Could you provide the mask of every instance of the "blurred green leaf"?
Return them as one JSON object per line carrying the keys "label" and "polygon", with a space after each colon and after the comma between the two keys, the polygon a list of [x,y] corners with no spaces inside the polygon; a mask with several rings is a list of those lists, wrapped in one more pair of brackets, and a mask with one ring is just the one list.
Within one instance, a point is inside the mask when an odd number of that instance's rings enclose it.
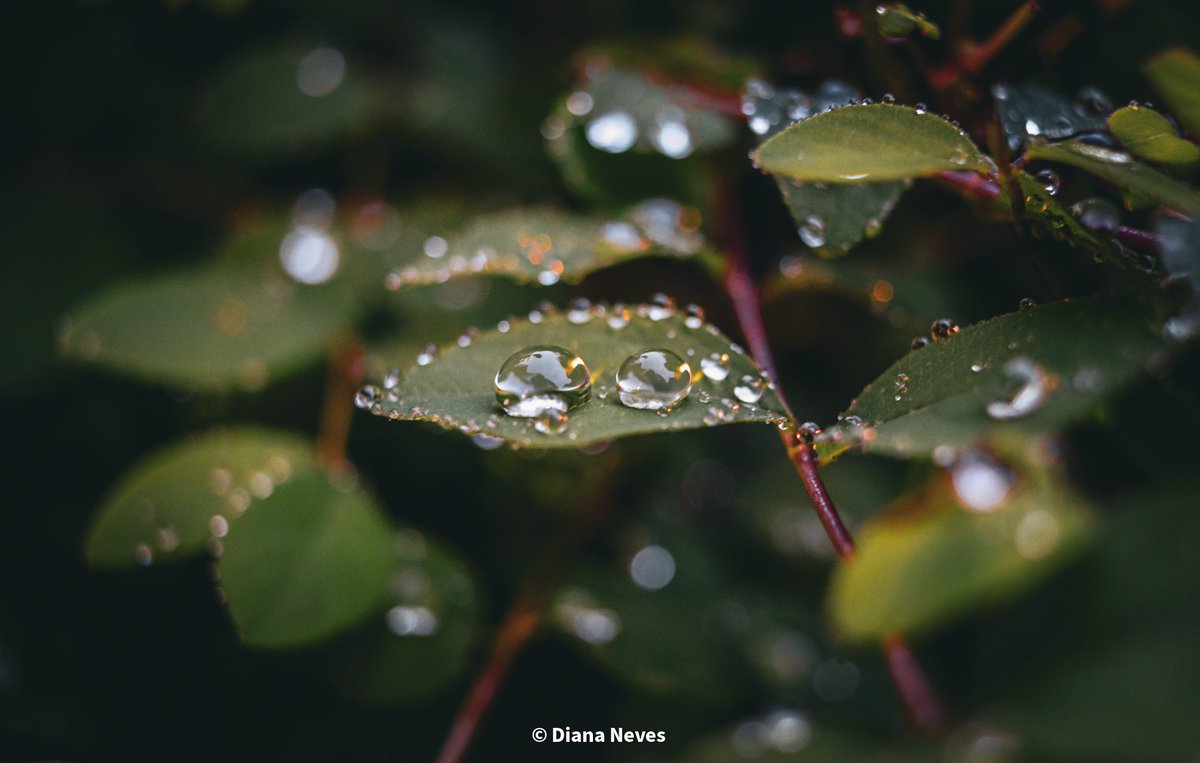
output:
{"label": "blurred green leaf", "polygon": [[1033,160],[1055,161],[1077,167],[1116,185],[1119,189],[1144,193],[1161,203],[1178,211],[1191,215],[1200,214],[1200,194],[1194,189],[1145,165],[1134,162],[1127,153],[1073,141],[1057,143],[1034,143],[1027,146],[1027,156]]}
{"label": "blurred green leaf", "polygon": [[1108,126],[1113,135],[1135,155],[1145,160],[1168,165],[1188,165],[1200,159],[1200,149],[1194,144],[1179,137],[1173,125],[1163,116],[1153,109],[1142,106],[1126,106],[1116,111],[1108,117]]}
{"label": "blurred green leaf", "polygon": [[801,183],[779,176],[777,182],[802,241],[822,256],[835,257],[846,253],[864,238],[873,238],[880,233],[885,220],[911,182],[842,184]]}
{"label": "blurred green leaf", "polygon": [[198,131],[203,141],[221,151],[253,159],[270,160],[307,152],[344,139],[368,121],[372,107],[372,96],[358,63],[347,61],[339,49],[316,44],[302,45],[288,43],[251,49],[231,61],[217,75],[200,108]]}
{"label": "blurred green leaf", "polygon": [[250,428],[238,428],[212,432],[162,448],[136,464],[109,493],[94,518],[85,544],[89,563],[98,567],[124,567],[185,558],[204,552],[207,543],[226,534],[229,524],[245,511],[250,502],[273,490],[275,484],[317,469],[312,448],[296,435]]}
{"label": "blurred green leaf", "polygon": [[1200,56],[1188,48],[1175,48],[1160,53],[1144,63],[1142,69],[1151,84],[1186,130],[1194,134],[1200,134],[1200,92],[1195,84],[1200,80]]}
{"label": "blurred green leaf", "polygon": [[476,218],[458,235],[432,237],[423,242],[423,252],[409,252],[393,270],[387,284],[396,289],[485,274],[507,277],[521,283],[552,285],[560,280],[576,284],[591,272],[645,256],[689,257],[700,252],[706,243],[697,230],[700,220],[699,211],[665,199],[653,199],[637,205],[623,219],[605,219],[550,210],[514,210],[492,213]]}
{"label": "blurred green leaf", "polygon": [[72,313],[61,339],[64,356],[149,381],[189,388],[218,391],[238,387],[259,391],[272,379],[284,376],[318,360],[331,342],[349,330],[360,311],[352,289],[342,283],[314,286],[299,284],[287,277],[276,262],[267,270],[258,264],[220,262],[122,283],[90,299]]}
{"label": "blurred green leaf", "polygon": [[921,13],[912,11],[908,6],[902,3],[887,3],[876,6],[877,21],[879,33],[886,37],[907,37],[917,30],[921,35],[933,39],[940,39],[940,30],[938,26],[930,21]]}
{"label": "blurred green leaf", "polygon": [[859,442],[867,450],[905,456],[927,455],[940,445],[965,446],[1001,429],[1017,429],[1026,432],[1050,432],[1088,414],[1097,404],[1141,375],[1144,366],[1165,347],[1155,319],[1145,308],[1127,299],[1100,297],[1051,303],[1004,315],[976,325],[907,354],[862,391],[846,411],[846,419],[825,431],[817,445],[823,459],[831,459]]}
{"label": "blurred green leaf", "polygon": [[[827,604],[836,629],[847,640],[870,643],[890,633],[921,634],[993,601],[1018,595],[1060,565],[1084,538],[1088,520],[1087,509],[1037,453],[1017,454],[1020,460],[1010,466],[988,454],[972,451],[950,466],[949,473],[936,475],[923,489],[896,502],[884,517],[868,522],[858,533],[858,555],[853,564],[841,565],[834,572]],[[1040,446],[1030,442],[1029,451]]]}
{"label": "blurred green leaf", "polygon": [[996,112],[1007,139],[1010,151],[1016,153],[1030,138],[1058,140],[1082,133],[1105,130],[1105,114],[1112,109],[1108,97],[1095,88],[1085,88],[1076,100],[1072,100],[1040,85],[1027,83],[1018,85],[998,84],[993,86],[992,91]]}
{"label": "blurred green leaf", "polygon": [[318,470],[304,470],[275,485],[267,498],[253,501],[240,519],[232,523],[218,559],[219,578],[232,620],[246,643],[261,648],[289,648],[320,641],[365,620],[371,613],[383,611],[387,603],[389,581],[397,566],[391,530],[372,496],[358,484],[354,475],[334,475]]}
{"label": "blurred green leaf", "polygon": [[350,697],[369,703],[414,702],[441,691],[463,674],[479,636],[482,608],[476,588],[463,558],[416,530],[403,530],[396,535],[394,545],[398,563],[389,581],[388,611],[359,631],[330,645],[326,661],[332,681]]}
{"label": "blurred green leaf", "polygon": [[[1065,209],[1055,196],[1046,186],[1044,181],[1022,170],[1015,170],[1014,175],[1024,197],[1021,212],[1024,218],[1035,224],[1034,234],[1044,233],[1059,241],[1063,241],[1092,253],[1096,258],[1121,267],[1133,265],[1144,272],[1153,270],[1153,258],[1142,261],[1104,233],[1085,226],[1079,217]],[[1008,194],[1002,192],[997,198],[997,204],[1007,210],[1011,209],[1011,200]]]}
{"label": "blurred green leaf", "polygon": [[[746,422],[779,423],[785,414],[773,389],[760,387],[761,372],[741,349],[700,318],[658,305],[592,305],[563,313],[535,311],[532,320],[515,320],[473,338],[464,334],[464,346],[451,346],[406,371],[395,389],[372,387],[360,402],[376,414],[393,419],[432,421],[446,428],[503,439],[516,446],[548,448],[582,446],[624,436]],[[566,428],[556,434],[544,434],[535,429],[534,419],[506,416],[496,400],[493,380],[507,358],[528,347],[559,346],[583,358],[593,382],[589,401],[570,411]],[[646,348],[670,348],[691,366],[693,382],[690,394],[669,414],[626,407],[618,399],[614,374],[626,359]],[[701,361],[714,354],[727,356],[728,375],[719,380],[702,375]],[[735,396],[735,387],[748,375],[762,392],[761,399],[752,404]],[[408,363],[394,358],[393,363],[402,369]]]}
{"label": "blurred green leaf", "polygon": [[762,144],[754,153],[754,160],[765,172],[804,182],[827,182],[832,183],[893,181],[933,175],[943,171],[971,171],[991,173],[995,168],[991,160],[981,152],[962,131],[939,116],[904,106],[883,104],[845,106],[821,113],[792,125]]}

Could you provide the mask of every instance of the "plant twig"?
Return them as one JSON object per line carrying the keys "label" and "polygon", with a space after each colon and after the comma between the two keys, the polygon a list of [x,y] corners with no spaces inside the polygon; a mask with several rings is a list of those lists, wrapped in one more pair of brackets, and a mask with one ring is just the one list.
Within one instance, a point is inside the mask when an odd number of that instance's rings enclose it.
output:
{"label": "plant twig", "polygon": [[889,672],[900,695],[910,721],[916,729],[927,734],[936,734],[945,729],[946,721],[940,702],[935,691],[922,670],[911,649],[899,634],[889,634],[883,638],[883,650]]}
{"label": "plant twig", "polygon": [[322,407],[316,446],[318,458],[324,463],[338,469],[345,469],[350,465],[345,452],[354,411],[353,397],[363,377],[364,351],[360,341],[354,336],[339,342],[331,347],[325,398]]}
{"label": "plant twig", "polygon": [[934,71],[930,78],[931,87],[941,90],[948,89],[960,81],[963,77],[979,73],[1024,30],[1036,15],[1039,9],[1039,2],[1035,0],[1026,0],[983,42],[966,45],[964,50],[953,61]]}
{"label": "plant twig", "polygon": [[819,475],[818,468],[819,461],[811,444],[805,441],[799,436],[794,436],[788,444],[789,453],[804,484],[816,512],[838,556],[844,561],[853,561],[856,556],[856,549],[852,535],[843,522]]}

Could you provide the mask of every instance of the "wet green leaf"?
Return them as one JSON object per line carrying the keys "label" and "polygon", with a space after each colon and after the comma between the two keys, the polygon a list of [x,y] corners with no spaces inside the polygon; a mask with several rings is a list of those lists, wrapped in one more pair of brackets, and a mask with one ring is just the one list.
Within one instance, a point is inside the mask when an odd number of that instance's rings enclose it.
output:
{"label": "wet green leaf", "polygon": [[262,648],[289,648],[320,641],[356,624],[387,606],[389,580],[396,567],[392,533],[373,497],[357,484],[352,475],[333,475],[317,470],[302,470],[276,485],[267,498],[252,501],[244,515],[231,525],[218,560],[219,579],[232,620],[247,644]]}
{"label": "wet green leaf", "polygon": [[1200,159],[1200,149],[1194,144],[1179,137],[1173,125],[1163,116],[1153,109],[1142,106],[1126,106],[1116,111],[1108,117],[1108,128],[1134,155],[1149,161],[1170,165],[1185,165],[1193,163]]}
{"label": "wet green leaf", "polygon": [[917,30],[921,35],[934,39],[940,39],[940,30],[938,26],[930,21],[921,13],[912,11],[908,6],[902,3],[889,3],[876,6],[878,28],[881,35],[888,37],[907,37]]}
{"label": "wet green leaf", "polygon": [[1059,140],[1081,133],[1105,130],[1104,116],[1111,108],[1108,98],[1095,88],[1087,88],[1081,92],[1078,100],[1072,100],[1040,85],[1026,83],[1017,85],[997,84],[992,89],[996,112],[1007,139],[1010,150],[1015,153],[1031,138]]}
{"label": "wet green leaf", "polygon": [[1184,48],[1175,48],[1160,53],[1144,63],[1143,72],[1166,103],[1171,112],[1177,117],[1186,130],[1194,134],[1200,134],[1200,92],[1196,85],[1200,78],[1200,57],[1194,51]]}
{"label": "wet green leaf", "polygon": [[824,256],[835,257],[846,253],[864,238],[873,238],[879,234],[885,220],[906,189],[911,186],[910,182],[844,184],[800,183],[780,176],[777,181],[786,204],[805,244]]}
{"label": "wet green leaf", "polygon": [[420,251],[407,253],[388,278],[388,288],[398,289],[482,274],[507,277],[519,282],[551,285],[562,280],[569,283],[578,282],[591,272],[645,256],[689,257],[703,250],[704,240],[697,230],[701,218],[698,210],[664,199],[653,199],[637,205],[623,218],[611,220],[550,210],[513,210],[489,214],[475,219],[460,234],[426,239]]}
{"label": "wet green leaf", "polygon": [[1134,162],[1127,153],[1073,141],[1058,143],[1032,144],[1027,147],[1027,155],[1030,159],[1053,161],[1075,166],[1116,185],[1119,189],[1144,193],[1159,202],[1178,211],[1191,215],[1200,214],[1200,193],[1191,187],[1140,163]]}
{"label": "wet green leaf", "polygon": [[201,108],[198,128],[203,141],[221,151],[256,158],[271,159],[310,151],[347,137],[370,117],[371,95],[358,61],[347,62],[340,51],[316,44],[306,45],[287,44],[252,50],[232,61],[218,74]]}
{"label": "wet green leaf", "polygon": [[899,105],[874,104],[847,106],[820,113],[787,128],[761,145],[754,154],[756,163],[766,172],[804,182],[827,182],[831,183],[892,181],[933,175],[945,171],[994,172],[994,165],[961,130],[938,116]]}
{"label": "wet green leaf", "polygon": [[477,589],[462,558],[414,529],[398,532],[393,543],[399,561],[390,579],[387,609],[360,631],[330,645],[327,657],[331,680],[350,697],[372,703],[413,702],[439,692],[462,676],[478,639],[482,614]]}
{"label": "wet green leaf", "polygon": [[186,558],[203,552],[211,539],[224,535],[230,524],[245,511],[250,502],[273,490],[276,483],[318,469],[309,443],[292,434],[248,428],[213,431],[160,449],[134,466],[111,491],[98,510],[88,534],[85,550],[90,564],[100,567],[123,567]]}
{"label": "wet green leaf", "polygon": [[846,420],[826,430],[818,443],[818,450],[826,460],[861,442],[865,450],[904,456],[929,455],[938,445],[967,445],[1000,430],[1017,429],[1027,433],[1053,431],[1086,415],[1100,402],[1141,375],[1143,367],[1165,347],[1155,318],[1144,308],[1126,299],[1098,297],[1047,304],[1005,315],[965,328],[944,341],[911,351],[865,388],[846,411]]}
{"label": "wet green leaf", "polygon": [[853,564],[841,565],[833,574],[828,604],[836,630],[847,640],[870,643],[889,633],[921,634],[979,607],[1023,592],[1066,560],[1085,537],[1089,516],[1085,506],[1043,462],[1041,454],[1025,453],[1012,460],[972,451],[970,455],[959,455],[947,473],[938,473],[920,492],[900,499],[884,517],[866,523],[857,534],[858,556]]}
{"label": "wet green leaf", "polygon": [[352,291],[343,284],[308,286],[290,280],[275,261],[270,269],[229,262],[220,262],[120,284],[90,299],[74,311],[61,338],[63,352],[69,359],[90,363],[140,379],[194,389],[225,390],[238,386],[251,391],[261,389],[270,381],[316,361],[334,339],[349,330],[359,311]]}
{"label": "wet green leaf", "polygon": [[[700,428],[720,424],[748,422],[778,422],[783,416],[782,406],[772,389],[764,388],[761,399],[753,404],[735,396],[734,388],[746,376],[761,380],[760,371],[741,349],[701,319],[658,305],[596,305],[564,313],[535,311],[530,320],[513,320],[476,336],[464,335],[467,346],[449,346],[423,365],[412,366],[406,357],[391,360],[400,369],[408,368],[394,390],[372,388],[364,404],[376,414],[394,419],[430,421],[449,429],[501,438],[516,446],[549,448],[576,447],[629,435]],[[507,416],[496,402],[494,382],[497,371],[510,356],[526,348],[547,345],[561,347],[582,357],[591,375],[591,399],[570,411],[566,428],[556,434],[541,434],[533,419]],[[690,394],[668,414],[625,407],[618,399],[614,375],[627,358],[647,348],[668,348],[690,364],[694,380]],[[728,375],[720,381],[702,375],[701,361],[713,354],[728,356]]]}
{"label": "wet green leaf", "polygon": [[[1153,269],[1153,261],[1138,262],[1133,254],[1121,247],[1109,236],[1085,226],[1076,215],[1065,209],[1055,196],[1047,190],[1043,181],[1021,170],[1016,170],[1014,174],[1023,195],[1022,215],[1036,226],[1034,232],[1046,234],[1057,240],[1065,241],[1072,246],[1079,247],[1108,262],[1123,267],[1133,265],[1144,271]],[[1007,210],[1011,209],[1011,201],[1007,193],[1001,193],[997,198],[997,203]]]}

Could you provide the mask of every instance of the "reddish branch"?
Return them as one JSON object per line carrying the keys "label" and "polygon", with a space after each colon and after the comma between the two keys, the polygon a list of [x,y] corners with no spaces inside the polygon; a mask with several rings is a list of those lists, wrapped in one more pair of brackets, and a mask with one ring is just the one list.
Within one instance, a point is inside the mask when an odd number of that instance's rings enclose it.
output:
{"label": "reddish branch", "polygon": [[946,719],[937,695],[907,643],[898,634],[890,634],[884,637],[882,646],[889,672],[900,695],[907,714],[914,727],[926,734],[937,734],[945,728]]}
{"label": "reddish branch", "polygon": [[1039,3],[1035,0],[1028,0],[1020,5],[984,42],[966,45],[964,51],[953,61],[933,71],[930,78],[930,84],[939,90],[951,87],[961,80],[964,76],[978,74],[1005,48],[1018,36],[1036,15],[1039,9]]}

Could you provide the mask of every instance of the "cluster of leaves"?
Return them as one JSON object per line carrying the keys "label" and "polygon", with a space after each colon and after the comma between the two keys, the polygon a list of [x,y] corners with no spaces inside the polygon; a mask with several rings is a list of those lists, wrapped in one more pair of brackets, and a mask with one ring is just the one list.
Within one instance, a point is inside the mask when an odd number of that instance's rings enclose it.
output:
{"label": "cluster of leaves", "polygon": [[[1149,742],[1117,701],[1079,702],[1077,694],[1104,685],[1144,687],[1160,677],[1185,720],[1195,694],[1157,669],[1177,658],[1180,621],[1164,618],[1155,639],[1129,648],[1137,601],[1086,608],[1129,575],[1170,586],[1189,571],[1146,569],[1160,536],[1098,499],[1066,443],[1148,385],[1164,384],[1200,326],[1200,301],[1190,283],[1200,262],[1200,194],[1190,182],[1198,163],[1200,56],[1177,47],[1145,61],[1146,84],[1165,104],[1113,107],[1098,93],[1072,100],[1035,84],[996,84],[991,102],[962,107],[969,131],[923,104],[885,95],[875,104],[836,80],[804,92],[754,78],[756,66],[687,42],[654,51],[619,44],[586,51],[573,86],[548,108],[540,133],[569,193],[592,204],[583,214],[565,204],[498,208],[452,195],[391,203],[372,196],[306,191],[286,213],[253,213],[203,262],[119,282],[77,303],[58,331],[62,357],[209,401],[248,398],[255,407],[326,360],[331,381],[317,443],[289,430],[223,420],[145,456],[114,483],[90,522],[85,557],[96,569],[152,568],[189,559],[207,561],[217,594],[244,646],[313,662],[336,689],[364,703],[415,703],[446,695],[483,661],[489,600],[475,570],[494,565],[518,585],[520,561],[543,545],[539,525],[568,528],[628,505],[553,581],[543,625],[622,682],[632,700],[616,715],[670,726],[681,760],[780,759],[805,747],[811,760],[857,760],[886,748],[897,759],[929,759],[931,746],[885,739],[898,713],[867,647],[898,634],[931,642],[997,616],[1014,618],[1067,585],[1073,602],[1059,621],[1109,623],[1116,635],[1045,681],[1025,687],[986,670],[996,693],[951,688],[987,725],[962,727],[950,745],[967,760],[986,748],[1066,759],[1165,759],[1197,742],[1186,724],[1167,723]],[[287,42],[229,61],[205,96],[201,147],[233,161],[282,162],[393,128],[502,154],[467,128],[494,92],[471,102],[441,102],[448,78],[467,77],[480,92],[493,71],[465,54],[429,54],[430,66],[402,89],[329,46]],[[1016,260],[1022,247],[1077,284],[1013,312],[966,307],[979,322],[961,326],[945,317],[965,302],[921,251],[938,216],[920,210],[957,195],[975,216],[959,246],[976,246],[985,229],[1017,229],[1003,256]],[[807,330],[855,347],[854,334],[835,329],[846,309],[867,317],[869,338],[845,369],[862,375],[813,443],[858,538],[858,561],[831,569],[828,548],[771,430],[797,431],[797,413],[828,408],[818,384],[791,377],[791,358],[811,377],[841,373],[795,335]],[[770,174],[783,202],[746,214],[752,246],[787,209],[799,237],[761,291],[773,338],[785,347],[777,380],[731,338],[742,332],[721,290],[731,249],[741,248],[742,175]],[[515,507],[516,541],[497,540],[476,557],[430,529],[429,513],[383,496],[388,462],[437,457],[479,470],[483,505],[455,507],[457,521],[491,522],[490,513]],[[512,353],[550,344],[584,357],[596,392],[553,431],[497,407],[492,378]],[[691,393],[668,413],[629,408],[609,391],[622,360],[646,347],[670,348],[692,365]],[[375,432],[385,454],[346,458],[336,433],[356,404],[381,418],[438,424],[404,437]],[[860,22],[870,46],[941,37],[937,24],[897,3]],[[1156,516],[1179,518],[1180,489],[1163,487],[1148,499]],[[750,708],[766,713],[689,746],[709,726]],[[645,702],[665,695],[676,707],[649,721]],[[1120,199],[1131,224],[1095,193]],[[760,426],[707,434],[702,431],[736,422]],[[481,450],[445,443],[462,433]],[[647,273],[654,290],[629,287]],[[777,584],[781,571],[806,590]]]}

